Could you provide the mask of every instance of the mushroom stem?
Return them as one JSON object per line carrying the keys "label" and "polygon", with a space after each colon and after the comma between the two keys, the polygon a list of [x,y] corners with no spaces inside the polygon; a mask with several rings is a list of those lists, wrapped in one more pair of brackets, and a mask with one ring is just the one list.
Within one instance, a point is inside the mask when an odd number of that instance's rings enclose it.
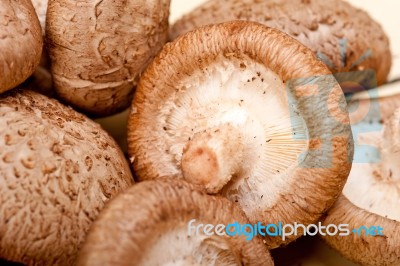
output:
{"label": "mushroom stem", "polygon": [[189,182],[204,187],[209,194],[216,194],[231,180],[233,176],[239,172],[242,166],[243,146],[242,135],[238,129],[229,124],[222,124],[224,125],[195,134],[193,139],[187,145],[183,151],[182,162],[182,170],[184,178]]}
{"label": "mushroom stem", "polygon": [[400,126],[400,109],[397,109],[393,116],[389,120],[385,125],[381,147],[381,154],[382,152],[381,161],[381,167],[383,178],[391,180],[400,180]]}

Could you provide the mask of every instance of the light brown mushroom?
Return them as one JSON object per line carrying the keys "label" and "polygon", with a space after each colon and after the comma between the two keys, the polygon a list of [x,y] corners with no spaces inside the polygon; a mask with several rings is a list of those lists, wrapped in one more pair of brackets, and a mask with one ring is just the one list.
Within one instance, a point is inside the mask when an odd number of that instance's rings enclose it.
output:
{"label": "light brown mushroom", "polygon": [[55,90],[62,99],[76,108],[93,115],[102,116],[119,112],[128,107],[131,101],[134,88],[141,72],[161,48],[166,41],[168,32],[169,0],[92,1],[58,0],[49,0],[46,24],[46,33]]}
{"label": "light brown mushroom", "polygon": [[[166,180],[162,180],[141,182],[122,193],[108,204],[92,227],[80,254],[78,265],[144,265],[148,266],[157,265],[261,265],[265,266],[273,265],[272,259],[261,238],[255,237],[248,241],[245,235],[229,236],[221,225],[225,226],[236,223],[243,225],[249,223],[244,213],[236,206],[224,198],[205,194],[194,189],[194,187],[181,180]],[[207,225],[208,231],[203,230]]]}
{"label": "light brown mushroom", "polygon": [[[245,211],[251,222],[268,221],[272,223],[313,223],[334,203],[341,192],[351,167],[353,145],[345,99],[339,85],[328,69],[310,50],[280,31],[255,23],[237,21],[197,29],[166,45],[142,76],[134,98],[128,124],[128,149],[131,161],[140,180],[169,176],[201,185],[208,193],[223,195],[235,202]],[[282,244],[282,240],[275,237],[267,240],[269,247],[275,247]],[[285,241],[289,242],[299,236],[293,236]]]}
{"label": "light brown mushroom", "polygon": [[106,201],[133,183],[128,163],[112,138],[97,124],[80,114],[43,95],[29,91],[14,90],[0,96],[0,257],[12,261],[32,265],[74,265],[78,251],[87,231]]}
{"label": "light brown mushroom", "polygon": [[[340,199],[328,213],[324,222],[325,226],[329,224],[345,224],[349,226],[350,236],[326,236],[322,238],[331,246],[348,258],[363,265],[400,265],[400,108],[395,113],[386,123],[382,132],[363,137],[363,144],[378,147],[380,154],[375,155],[379,160],[371,164],[355,163]],[[368,156],[372,160],[372,153]]]}
{"label": "light brown mushroom", "polygon": [[371,73],[365,70],[371,69],[375,71],[378,84],[385,83],[391,68],[391,56],[388,38],[379,24],[370,17],[367,13],[352,6],[348,2],[335,0],[210,0],[195,9],[176,22],[173,26],[171,32],[172,39],[194,28],[204,25],[240,19],[258,22],[283,31],[295,38],[313,51],[330,69],[333,73],[340,72],[352,72],[348,79],[352,81],[363,82]]}
{"label": "light brown mushroom", "polygon": [[16,87],[28,78],[34,71],[39,64],[42,50],[43,40],[39,23],[37,16],[30,0],[19,0],[15,1],[7,0],[0,1],[0,22],[1,24],[0,31],[0,93],[1,93]]}

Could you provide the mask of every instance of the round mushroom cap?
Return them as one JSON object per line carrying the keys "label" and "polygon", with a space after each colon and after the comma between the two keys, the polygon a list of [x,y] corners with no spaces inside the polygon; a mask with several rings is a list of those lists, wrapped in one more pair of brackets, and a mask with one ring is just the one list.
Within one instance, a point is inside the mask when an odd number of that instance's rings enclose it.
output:
{"label": "round mushroom cap", "polygon": [[[162,180],[141,182],[120,194],[105,207],[92,227],[80,254],[78,265],[144,265],[148,266],[159,265],[273,265],[272,259],[261,239],[256,236],[250,240],[246,240],[246,236],[228,236],[224,229],[219,230],[224,234],[216,233],[217,226],[238,223],[242,225],[249,223],[244,213],[236,206],[222,197],[208,195],[196,190],[192,185],[180,180],[166,180]],[[215,227],[206,232],[200,226]]]}
{"label": "round mushroom cap", "polygon": [[351,81],[363,82],[372,73],[364,70],[373,69],[378,85],[385,82],[389,74],[391,66],[391,54],[388,38],[379,24],[370,17],[367,13],[352,6],[345,1],[331,0],[225,0],[210,0],[195,9],[183,17],[174,24],[171,30],[170,38],[173,39],[180,35],[197,27],[204,25],[234,20],[242,20],[255,21],[274,28],[284,31],[312,50],[330,69],[333,73],[342,72],[351,72],[349,76],[338,75],[339,80],[347,79]]}
{"label": "round mushroom cap", "polygon": [[0,31],[0,93],[1,93],[16,87],[24,81],[34,72],[40,61],[42,51],[43,41],[39,22],[34,9],[30,0],[2,0],[0,3],[0,22],[1,24]]}
{"label": "round mushroom cap", "polygon": [[55,89],[60,98],[79,110],[95,116],[104,116],[114,114],[127,108],[132,100],[133,90],[142,71],[166,42],[168,33],[168,21],[170,0],[157,0],[99,1],[87,1],[83,3],[75,0],[49,0],[46,24],[46,35],[51,62],[51,68]]}
{"label": "round mushroom cap", "polygon": [[[252,22],[236,21],[197,29],[166,45],[142,76],[134,98],[128,123],[128,147],[130,159],[140,180],[151,178],[168,177],[183,179],[200,186],[210,194],[220,194],[235,202],[245,211],[251,222],[268,221],[272,223],[313,223],[336,201],[345,183],[351,167],[353,145],[345,99],[342,90],[328,69],[311,51],[289,36],[277,30]],[[284,243],[277,237],[265,240],[270,247],[276,247]],[[287,242],[297,238],[293,235]]]}
{"label": "round mushroom cap", "polygon": [[87,231],[106,201],[133,183],[133,179],[127,161],[114,141],[99,125],[82,115],[52,99],[31,91],[13,90],[0,96],[0,257],[12,261],[32,265],[74,265],[78,251]]}
{"label": "round mushroom cap", "polygon": [[368,145],[378,149],[376,154],[369,154],[370,160],[379,159],[368,164],[364,163],[355,163],[353,167],[341,198],[328,213],[324,222],[325,226],[329,224],[349,224],[351,230],[357,230],[347,237],[337,236],[328,236],[324,237],[328,244],[350,259],[363,265],[400,265],[400,147],[400,107],[390,119],[386,121],[383,131],[360,135],[359,140],[363,145]]}

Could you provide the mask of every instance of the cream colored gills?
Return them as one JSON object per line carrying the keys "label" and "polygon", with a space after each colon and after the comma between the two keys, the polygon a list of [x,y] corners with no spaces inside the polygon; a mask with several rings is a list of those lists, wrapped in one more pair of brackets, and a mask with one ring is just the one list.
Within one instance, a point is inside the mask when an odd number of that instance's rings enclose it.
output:
{"label": "cream colored gills", "polygon": [[400,222],[400,108],[395,113],[384,126],[383,132],[360,136],[359,142],[365,145],[370,145],[378,149],[380,153],[379,163],[365,164],[356,163],[354,164],[347,183],[344,189],[344,195],[354,204],[358,207],[381,216]]}
{"label": "cream colored gills", "polygon": [[[177,92],[170,96],[171,101],[167,101],[161,112],[160,121],[167,121],[168,137],[161,141],[166,141],[171,148],[171,158],[175,160],[176,167],[175,172],[179,172],[179,167],[181,160],[185,178],[195,183],[208,184],[211,180],[215,182],[207,187],[208,192],[216,193],[235,176],[239,181],[249,176],[259,177],[272,176],[284,174],[287,169],[299,164],[299,155],[307,149],[308,141],[308,133],[304,120],[296,112],[296,108],[292,106],[293,110],[292,115],[289,109],[289,102],[285,83],[272,71],[263,65],[247,58],[239,59],[233,56],[226,58],[221,54],[218,59],[203,71],[197,71],[189,78],[180,83]],[[213,174],[213,164],[220,165],[216,179],[210,178],[208,174]],[[264,194],[268,195],[268,188],[258,188],[265,189]],[[191,163],[186,168],[185,162]],[[233,182],[233,186],[238,185]]]}
{"label": "cream colored gills", "polygon": [[241,265],[240,258],[237,257],[231,249],[229,242],[225,242],[222,237],[199,235],[188,236],[187,226],[185,225],[170,230],[159,236],[159,238],[145,251],[140,263],[137,265],[144,266],[177,266],[196,265],[200,266],[215,265],[221,265],[221,258],[223,258],[223,265]]}

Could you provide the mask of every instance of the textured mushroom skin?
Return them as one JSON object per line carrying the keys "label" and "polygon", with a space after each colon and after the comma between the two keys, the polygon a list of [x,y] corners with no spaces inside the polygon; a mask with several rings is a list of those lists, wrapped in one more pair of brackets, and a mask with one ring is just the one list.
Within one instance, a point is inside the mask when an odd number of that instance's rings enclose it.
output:
{"label": "textured mushroom skin", "polygon": [[[321,89],[317,102],[308,102],[309,97],[299,95],[298,103],[302,108],[301,114],[304,118],[309,132],[307,143],[309,149],[303,165],[297,166],[297,157],[294,158],[295,165],[286,166],[282,172],[276,171],[238,178],[225,187],[220,193],[240,205],[252,222],[264,221],[288,223],[301,222],[307,224],[316,222],[333,204],[339,196],[350,171],[353,152],[353,142],[345,100],[341,89],[326,66],[308,49],[292,38],[277,30],[255,23],[237,21],[199,28],[166,45],[142,76],[134,99],[128,125],[128,142],[129,154],[139,179],[156,178],[170,176],[178,179],[183,178],[180,161],[183,148],[203,126],[193,128],[194,121],[203,121],[207,128],[209,112],[195,116],[191,113],[186,116],[183,110],[193,110],[192,106],[201,100],[211,98],[209,94],[204,96],[189,94],[189,90],[193,91],[197,88],[206,89],[198,84],[209,77],[208,70],[220,57],[222,62],[229,62],[233,60],[245,60],[246,57],[275,72],[278,77],[287,81],[319,76],[325,84],[334,84],[331,88]],[[266,239],[267,245],[274,248],[294,240],[297,235],[284,240],[274,237]],[[331,116],[342,122],[333,124],[326,114],[320,111],[328,107]],[[324,143],[322,147],[318,147],[318,141],[327,136],[332,138]],[[244,91],[250,90],[251,76],[249,82],[239,88]],[[323,166],[327,157],[332,157],[329,167]],[[219,80],[208,87],[218,89]],[[240,165],[248,166],[253,161],[242,161]],[[179,120],[171,115],[176,113],[185,119]],[[273,90],[285,94],[285,87]],[[263,98],[262,90],[253,100]],[[235,85],[227,89],[236,90]],[[218,98],[218,105],[223,101]],[[263,164],[263,169],[270,169]],[[190,100],[184,102],[183,97]],[[286,149],[285,145],[278,149]]]}
{"label": "textured mushroom skin", "polygon": [[87,231],[106,201],[133,183],[129,167],[117,145],[98,125],[87,118],[53,100],[34,92],[17,90],[4,94],[0,99],[0,257],[29,265],[73,265],[78,251]]}
{"label": "textured mushroom skin", "polygon": [[31,75],[39,64],[42,50],[43,40],[40,25],[34,9],[30,0],[2,0],[0,3],[0,87],[0,93],[4,92],[15,87],[20,84]]}
{"label": "textured mushroom skin", "polygon": [[[274,265],[270,255],[260,238],[256,237],[249,242],[242,236],[207,236],[203,234],[195,235],[188,235],[188,224],[193,218],[198,223],[215,225],[234,223],[247,224],[248,220],[242,211],[226,199],[218,196],[210,196],[198,191],[196,187],[180,180],[172,179],[161,179],[150,181],[141,182],[122,193],[107,204],[92,227],[79,256],[78,265],[201,265]],[[163,246],[157,253],[149,253],[167,234],[171,234],[167,246]],[[178,243],[187,243],[179,247]],[[150,254],[156,256],[149,258]]]}
{"label": "textured mushroom skin", "polygon": [[338,201],[328,213],[327,217],[324,221],[324,225],[349,223],[356,228],[363,226],[370,228],[372,226],[379,226],[383,228],[384,236],[367,236],[363,235],[359,236],[354,234],[345,237],[339,236],[327,236],[323,238],[330,246],[339,251],[347,258],[363,265],[373,266],[377,265],[386,266],[395,266],[400,265],[400,222],[388,219],[382,216],[376,215],[357,207],[349,201],[343,194]]}
{"label": "textured mushroom skin", "polygon": [[94,115],[109,115],[125,109],[131,101],[134,87],[141,72],[166,41],[168,33],[169,0],[154,0],[138,1],[134,0],[122,1],[101,1],[87,0],[83,1],[67,0],[50,0],[47,13],[46,32],[55,88],[61,98],[78,109]]}
{"label": "textured mushroom skin", "polygon": [[171,30],[170,38],[172,39],[196,27],[212,23],[216,23],[233,20],[244,20],[255,21],[286,32],[316,53],[328,66],[333,73],[339,72],[358,71],[371,68],[375,70],[378,84],[384,83],[390,71],[391,65],[391,56],[388,39],[380,25],[376,22],[365,12],[355,8],[345,1],[332,0],[210,0],[192,11],[175,23]]}

